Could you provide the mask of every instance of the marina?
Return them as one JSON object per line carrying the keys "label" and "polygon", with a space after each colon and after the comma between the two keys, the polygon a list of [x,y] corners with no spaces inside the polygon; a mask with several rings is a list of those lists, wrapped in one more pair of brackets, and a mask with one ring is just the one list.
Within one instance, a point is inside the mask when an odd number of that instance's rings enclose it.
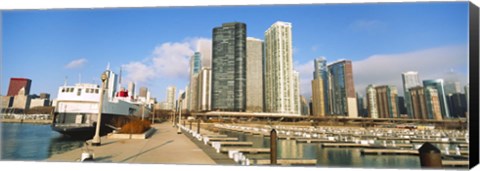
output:
{"label": "marina", "polygon": [[[219,163],[237,165],[270,165],[270,140],[268,126],[253,125],[208,123],[204,122],[192,128],[186,125],[181,125],[182,134],[177,134],[177,129],[167,122],[152,125],[154,130],[151,136],[145,139],[121,138],[113,138],[109,135],[101,137],[102,146],[90,146],[91,140],[78,140],[75,147],[58,153],[54,153],[42,160],[49,161],[61,161],[80,162],[81,154],[86,151],[92,152],[96,162],[142,163],[159,163],[212,164]],[[430,131],[424,135],[412,136],[407,139],[386,138],[382,136],[373,134],[380,132],[388,138],[398,134],[411,135],[405,130],[375,130],[369,135],[370,129],[315,127],[299,127],[283,125],[270,126],[278,131],[277,144],[278,165],[331,166],[366,167],[385,167],[404,168],[420,167],[418,154],[418,149],[421,144],[414,141],[417,136],[420,140],[424,136],[433,136],[439,133],[447,136],[451,134],[458,137],[467,135],[461,132],[444,130],[440,131]],[[463,143],[433,143],[441,149],[443,167],[463,168],[468,166],[468,144]],[[180,154],[174,159],[165,154],[165,150],[175,150],[169,153]],[[331,159],[341,156],[346,163]],[[187,160],[192,155],[199,155],[195,159]],[[364,132],[350,133],[354,130],[361,130]],[[196,134],[199,126],[201,134]],[[445,137],[437,136],[440,140]],[[6,124],[16,124],[14,123],[2,123]],[[115,149],[125,149],[120,151]],[[283,138],[282,135],[289,138]]]}

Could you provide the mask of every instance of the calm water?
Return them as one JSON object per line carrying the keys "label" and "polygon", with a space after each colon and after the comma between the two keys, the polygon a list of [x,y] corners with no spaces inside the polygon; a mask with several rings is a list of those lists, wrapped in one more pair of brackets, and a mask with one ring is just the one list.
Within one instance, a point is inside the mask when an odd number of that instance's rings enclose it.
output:
{"label": "calm water", "polygon": [[[277,151],[278,158],[292,158],[313,159],[317,159],[317,166],[342,167],[356,167],[379,168],[420,168],[419,156],[389,155],[361,155],[360,149],[350,148],[322,148],[320,143],[298,143],[294,140],[278,140],[277,145],[278,146]],[[226,134],[230,137],[238,137],[240,141],[252,141],[254,147],[270,148],[270,138],[257,135],[247,135],[242,133],[227,131],[222,131],[222,133]],[[246,156],[249,158],[258,158],[269,159],[270,155],[268,154],[252,154]]]}
{"label": "calm water", "polygon": [[49,125],[18,123],[0,123],[1,129],[1,151],[0,149],[1,156],[0,160],[42,160],[46,159],[52,155],[65,152],[77,148],[82,147],[84,140],[74,140],[70,138],[62,136],[62,135],[52,130]]}

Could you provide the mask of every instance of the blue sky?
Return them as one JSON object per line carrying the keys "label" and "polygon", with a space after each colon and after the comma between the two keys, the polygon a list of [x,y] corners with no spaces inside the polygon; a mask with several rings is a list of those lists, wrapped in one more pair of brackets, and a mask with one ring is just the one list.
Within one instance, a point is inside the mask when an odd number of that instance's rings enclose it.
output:
{"label": "blue sky", "polygon": [[[441,77],[444,72],[453,69],[461,75],[463,83],[466,83],[468,67],[468,2],[458,2],[454,3],[389,3],[371,4],[254,6],[205,7],[145,8],[92,9],[72,10],[26,10],[2,11],[2,40],[3,56],[1,92],[7,92],[10,77],[24,77],[32,79],[32,93],[48,92],[56,97],[58,86],[63,85],[66,75],[70,84],[78,83],[80,73],[82,82],[100,82],[99,77],[109,61],[112,69],[118,73],[120,66],[124,66],[123,79],[137,81],[137,87],[147,86],[158,101],[164,100],[167,85],[174,85],[179,89],[184,89],[187,83],[189,57],[196,50],[208,51],[213,28],[227,22],[237,21],[247,23],[247,36],[263,39],[265,30],[276,21],[292,22],[295,69],[301,73],[301,93],[307,95],[311,92],[309,85],[312,78],[313,65],[312,60],[320,56],[325,56],[329,62],[341,59],[348,59],[353,61],[356,90],[362,93],[368,83],[400,85],[401,81],[400,73],[410,70],[419,71],[421,80]],[[397,61],[392,64],[387,61]]]}

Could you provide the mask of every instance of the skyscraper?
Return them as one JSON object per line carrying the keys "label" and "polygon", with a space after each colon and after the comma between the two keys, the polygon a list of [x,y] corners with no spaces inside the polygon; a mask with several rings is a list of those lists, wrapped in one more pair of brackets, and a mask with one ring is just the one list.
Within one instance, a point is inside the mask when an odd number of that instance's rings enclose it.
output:
{"label": "skyscraper", "polygon": [[301,105],[301,115],[306,116],[310,115],[309,104],[305,97],[301,95],[300,97]]}
{"label": "skyscraper", "polygon": [[462,89],[460,83],[460,77],[461,77],[458,73],[453,70],[449,70],[451,71],[446,72],[443,77],[444,79],[444,86],[445,96],[448,96],[449,94],[460,93],[462,92]]}
{"label": "skyscraper", "polygon": [[147,96],[148,88],[146,87],[140,87],[139,96],[139,97],[143,97],[146,98]]}
{"label": "skyscraper", "polygon": [[364,97],[358,94],[358,92],[356,93],[357,101],[357,106],[358,110],[357,110],[359,118],[360,117],[369,117],[364,113],[366,113],[364,107],[363,109],[364,103]]}
{"label": "skyscraper", "polygon": [[315,116],[321,117],[325,117],[326,113],[326,105],[325,103],[327,99],[324,98],[326,97],[322,95],[325,94],[324,81],[322,78],[318,78],[313,80],[312,81],[312,101],[313,111],[312,115]]}
{"label": "skyscraper", "polygon": [[300,79],[299,72],[295,71],[293,71],[293,82],[292,80],[293,85],[293,89],[294,95],[293,94],[294,106],[294,111],[296,111],[295,114],[301,114],[301,110],[300,93]]}
{"label": "skyscraper", "polygon": [[328,101],[328,72],[326,62],[327,62],[325,58],[321,57],[314,60],[314,68],[312,84],[312,94],[313,112],[314,110],[313,115],[315,116],[319,116],[323,117],[324,116],[329,112],[328,107],[329,106]]}
{"label": "skyscraper", "polygon": [[341,60],[328,65],[329,83],[329,104],[330,114],[340,116],[346,116],[350,118],[357,118],[358,116],[356,99],[353,79],[352,64],[351,60]]}
{"label": "skyscraper", "polygon": [[466,117],[467,107],[467,101],[465,94],[459,93],[452,93],[454,94],[449,94],[447,97],[447,101],[449,106],[450,112],[451,117],[456,118],[464,118]]}
{"label": "skyscraper", "polygon": [[410,71],[402,73],[403,89],[404,91],[405,105],[407,109],[407,113],[411,119],[413,116],[412,106],[411,103],[411,99],[409,91],[410,88],[418,86],[421,86],[421,83],[418,74],[418,72],[412,71]]}
{"label": "skyscraper", "polygon": [[20,90],[20,89],[24,88],[24,93],[26,94],[20,94],[22,95],[29,95],[31,86],[31,80],[26,78],[11,78],[10,81],[7,96],[13,96],[20,95],[18,94]]}
{"label": "skyscraper", "polygon": [[135,83],[133,82],[129,82],[128,86],[128,90],[129,96],[135,98]]}
{"label": "skyscraper", "polygon": [[436,88],[430,86],[424,88],[426,103],[429,118],[437,120],[442,120],[443,118],[441,111],[441,103],[439,94]]}
{"label": "skyscraper", "polygon": [[175,101],[176,87],[174,86],[170,86],[168,87],[167,88],[167,97],[166,102],[165,106],[166,104],[166,109],[169,110],[174,110],[175,105]]}
{"label": "skyscraper", "polygon": [[469,119],[469,110],[470,112],[469,108],[470,104],[469,89],[469,84],[468,84],[464,86],[464,88],[466,99],[466,118]]}
{"label": "skyscraper", "polygon": [[409,88],[408,92],[409,92],[410,101],[412,106],[412,118],[417,119],[429,119],[426,100],[427,100],[425,96],[424,89],[422,86],[417,86]]}
{"label": "skyscraper", "polygon": [[200,71],[198,77],[198,82],[197,80],[198,86],[198,110],[201,111],[207,111],[211,110],[211,77],[212,73],[210,68],[208,67],[203,67]]}
{"label": "skyscraper", "polygon": [[375,87],[377,94],[377,99],[378,111],[381,119],[382,118],[396,118],[400,115],[398,115],[397,100],[397,91],[396,87],[388,85],[382,85],[384,86],[379,86]]}
{"label": "skyscraper", "polygon": [[295,96],[295,81],[293,69],[292,54],[292,27],[291,23],[278,21],[271,25],[272,26],[265,31],[265,85],[265,109],[267,112],[280,113],[285,113],[298,114],[298,111],[295,107],[297,98]]}
{"label": "skyscraper", "polygon": [[368,85],[366,90],[367,96],[367,112],[369,117],[372,118],[379,118],[377,102],[377,97],[376,95],[377,93],[375,88],[374,85]]}
{"label": "skyscraper", "polygon": [[212,109],[215,110],[238,111],[245,111],[246,107],[246,30],[247,32],[246,24],[236,22],[232,23],[225,23],[220,27],[213,28],[213,33],[212,48],[213,52],[212,57]]}
{"label": "skyscraper", "polygon": [[106,90],[105,90],[107,93],[107,97],[112,98],[114,97],[116,92],[117,92],[118,84],[118,75],[116,74],[107,67],[107,70],[105,71],[107,75],[108,80],[107,78],[105,85],[106,83]]}
{"label": "skyscraper", "polygon": [[255,38],[247,37],[247,45],[246,68],[246,79],[247,77],[246,85],[247,83],[246,92],[247,93],[246,100],[247,104],[246,109],[247,112],[263,112],[263,64],[263,41]]}
{"label": "skyscraper", "polygon": [[440,107],[443,119],[444,118],[450,118],[449,110],[448,108],[448,104],[446,100],[446,96],[444,88],[444,83],[443,79],[437,79],[435,80],[424,80],[423,82],[424,88],[428,88],[429,87],[435,89],[437,91],[440,104]]}
{"label": "skyscraper", "polygon": [[405,104],[405,98],[402,96],[398,96],[397,99],[397,106],[399,117],[401,117],[405,114],[407,114],[407,110]]}
{"label": "skyscraper", "polygon": [[197,82],[198,78],[198,74],[200,70],[201,64],[202,66],[201,59],[201,55],[199,52],[195,52],[193,56],[191,57],[190,62],[190,87],[189,91],[190,97],[188,102],[189,110],[192,111],[197,111],[198,99],[198,84]]}

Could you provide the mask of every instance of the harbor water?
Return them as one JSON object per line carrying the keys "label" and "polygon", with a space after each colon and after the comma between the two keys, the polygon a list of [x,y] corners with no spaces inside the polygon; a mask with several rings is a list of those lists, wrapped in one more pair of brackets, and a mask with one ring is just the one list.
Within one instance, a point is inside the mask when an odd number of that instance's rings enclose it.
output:
{"label": "harbor water", "polygon": [[1,156],[0,160],[15,161],[13,160],[34,161],[42,161],[54,154],[62,153],[73,149],[82,147],[85,140],[73,139],[64,136],[52,130],[49,124],[9,123],[0,123],[1,131],[1,148],[0,150]]}
{"label": "harbor water", "polygon": [[[317,166],[322,167],[347,167],[380,168],[420,168],[420,161],[418,156],[410,155],[361,155],[361,149],[357,148],[329,148],[321,147],[321,143],[298,143],[294,140],[279,139],[277,143],[277,148],[278,158],[289,159],[317,159]],[[222,130],[221,133],[229,136],[230,137],[238,137],[240,141],[250,141],[254,143],[252,147],[263,148],[270,148],[270,138],[257,135],[246,134],[232,131],[228,131]],[[247,158],[269,159],[270,154],[247,154]]]}

